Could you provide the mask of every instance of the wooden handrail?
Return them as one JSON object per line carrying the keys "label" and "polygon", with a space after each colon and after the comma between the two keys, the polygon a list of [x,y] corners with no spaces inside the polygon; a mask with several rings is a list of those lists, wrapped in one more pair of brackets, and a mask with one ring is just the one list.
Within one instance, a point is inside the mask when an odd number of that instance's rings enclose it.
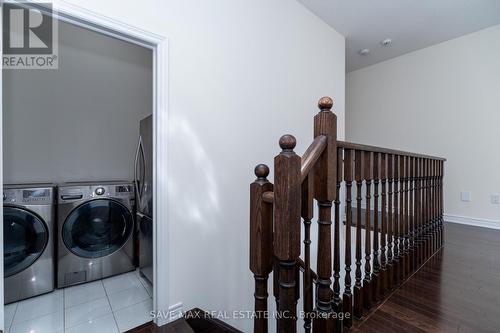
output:
{"label": "wooden handrail", "polygon": [[445,158],[428,155],[398,150],[388,148],[373,146],[362,144],[343,141],[336,141],[339,148],[363,151],[382,153],[396,155],[407,156],[419,158],[429,159],[441,161],[446,161]]}
{"label": "wooden handrail", "polygon": [[267,203],[271,203],[271,205],[274,201],[274,192],[272,191],[267,191],[262,194],[262,200]]}
{"label": "wooden handrail", "polygon": [[306,151],[302,157],[301,162],[301,183],[307,177],[314,166],[322,154],[327,145],[327,137],[324,135],[320,135],[316,137],[312,143]]}

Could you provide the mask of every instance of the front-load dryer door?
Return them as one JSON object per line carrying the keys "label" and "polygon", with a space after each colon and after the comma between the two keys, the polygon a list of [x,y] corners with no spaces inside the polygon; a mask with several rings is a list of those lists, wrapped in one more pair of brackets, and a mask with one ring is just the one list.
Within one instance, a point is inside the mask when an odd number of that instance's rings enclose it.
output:
{"label": "front-load dryer door", "polygon": [[34,263],[42,254],[48,243],[49,238],[47,225],[38,216],[31,212],[22,208],[5,206],[3,210],[4,254],[4,274],[5,278],[12,276],[23,271]]}
{"label": "front-load dryer door", "polygon": [[66,219],[62,228],[62,238],[65,245],[71,252],[80,257],[87,258],[99,258],[104,257],[113,253],[120,249],[128,240],[133,230],[133,219],[130,211],[123,205],[117,201],[106,199],[98,199],[84,203],[73,210]]}

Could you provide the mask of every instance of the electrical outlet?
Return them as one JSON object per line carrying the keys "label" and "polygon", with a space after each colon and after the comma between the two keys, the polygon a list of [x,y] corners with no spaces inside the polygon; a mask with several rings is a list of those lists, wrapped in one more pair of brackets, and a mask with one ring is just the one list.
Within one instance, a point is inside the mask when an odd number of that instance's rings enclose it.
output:
{"label": "electrical outlet", "polygon": [[471,196],[471,192],[469,191],[464,191],[462,192],[461,193],[461,201],[466,202],[470,202],[472,201]]}
{"label": "electrical outlet", "polygon": [[498,204],[496,205],[500,204],[500,194],[492,194],[491,197],[491,204]]}

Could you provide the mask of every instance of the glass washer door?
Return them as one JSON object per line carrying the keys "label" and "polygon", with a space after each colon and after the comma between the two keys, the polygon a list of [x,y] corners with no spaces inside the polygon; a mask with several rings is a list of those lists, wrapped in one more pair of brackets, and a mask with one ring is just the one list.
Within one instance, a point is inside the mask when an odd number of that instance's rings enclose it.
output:
{"label": "glass washer door", "polygon": [[86,258],[100,258],[111,254],[120,249],[127,241],[133,229],[133,222],[132,215],[126,207],[117,201],[106,199],[97,199],[82,204],[73,210],[69,215],[63,225],[62,230],[62,237],[65,245],[71,252],[78,256]]}
{"label": "glass washer door", "polygon": [[7,277],[14,275],[24,270],[30,266],[41,256],[47,245],[49,240],[48,229],[43,220],[33,213],[25,209],[11,206],[5,206],[3,210],[4,252],[4,275]]}

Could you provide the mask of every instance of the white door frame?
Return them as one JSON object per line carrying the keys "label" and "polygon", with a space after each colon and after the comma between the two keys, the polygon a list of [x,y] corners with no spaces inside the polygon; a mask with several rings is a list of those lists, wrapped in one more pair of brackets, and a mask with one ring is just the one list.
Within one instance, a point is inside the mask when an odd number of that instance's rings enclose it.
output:
{"label": "white door frame", "polygon": [[[60,20],[148,48],[153,51],[153,191],[154,206],[153,217],[155,222],[153,229],[153,256],[154,260],[153,271],[153,309],[156,314],[164,314],[152,318],[157,325],[163,325],[176,319],[177,313],[170,316],[169,288],[168,231],[168,190],[167,185],[168,161],[168,43],[165,37],[138,28],[61,0],[54,3],[54,16]],[[0,229],[0,300],[3,300],[3,228]],[[0,186],[3,187],[3,145],[2,141],[3,131],[0,116]],[[0,329],[4,329],[3,301],[0,301]],[[0,92],[0,114],[2,114],[3,96]],[[2,77],[0,71],[0,90],[2,87]],[[3,214],[0,214],[0,220],[3,226]],[[28,1],[32,4],[35,5],[37,1]],[[1,19],[0,15],[0,36],[1,34]],[[2,201],[0,207],[3,211]]]}

